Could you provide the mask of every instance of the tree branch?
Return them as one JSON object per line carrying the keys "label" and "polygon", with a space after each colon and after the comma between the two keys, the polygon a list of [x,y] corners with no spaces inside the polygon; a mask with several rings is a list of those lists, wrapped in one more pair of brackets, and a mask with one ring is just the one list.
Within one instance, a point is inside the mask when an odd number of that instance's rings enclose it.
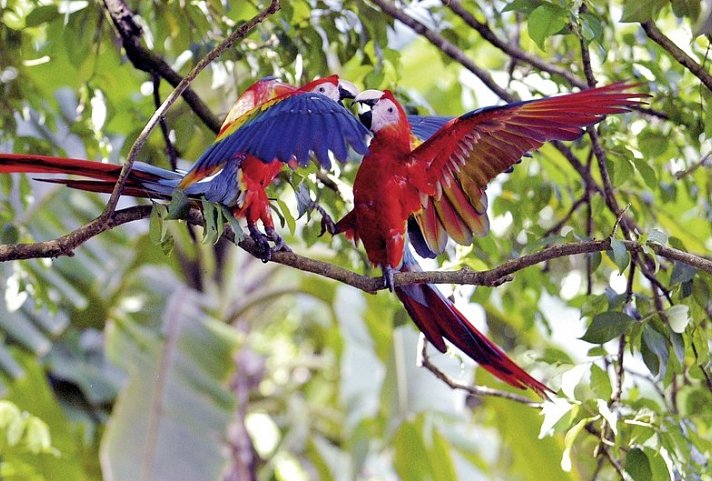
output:
{"label": "tree branch", "polygon": [[681,49],[669,38],[662,33],[656,26],[652,20],[640,23],[648,37],[659,45],[671,55],[675,60],[700,79],[703,84],[712,92],[712,75],[708,72],[696,61]]}
{"label": "tree branch", "polygon": [[[120,37],[127,56],[135,68],[153,75],[157,74],[175,88],[184,79],[176,72],[162,58],[146,48],[141,43],[142,28],[134,21],[134,14],[122,0],[104,0],[105,7]],[[217,134],[221,124],[218,118],[212,113],[208,107],[192,89],[186,87],[182,94],[185,101],[204,123]]]}
{"label": "tree branch", "polygon": [[246,35],[269,16],[280,9],[280,0],[272,0],[271,4],[250,20],[244,23],[239,27],[227,38],[214,48],[205,56],[199,60],[195,66],[166,99],[149,120],[135,141],[130,150],[114,189],[108,201],[104,211],[98,220],[105,220],[110,218],[116,206],[129,173],[137,157],[138,153],[147,140],[149,134],[155,127],[159,120],[203,69],[207,66],[224,51]]}
{"label": "tree branch", "polygon": [[586,82],[575,75],[569,69],[551,64],[536,56],[530,54],[520,48],[516,45],[505,42],[498,37],[486,23],[479,22],[471,13],[464,9],[459,0],[443,0],[442,3],[447,6],[469,26],[475,30],[486,40],[512,58],[522,61],[540,70],[555,75],[561,76],[571,84],[580,88],[587,88]]}
{"label": "tree branch", "polygon": [[[478,271],[467,269],[452,271],[399,272],[394,275],[395,286],[421,283],[496,286],[507,280],[512,274],[531,266],[561,257],[610,250],[610,239],[553,245],[534,253],[510,260],[490,270]],[[74,249],[96,235],[121,224],[149,217],[151,206],[137,206],[113,212],[109,222],[101,222],[99,218],[69,234],[53,240],[30,244],[0,244],[0,261],[36,258],[52,258],[60,256],[71,256]],[[382,278],[361,275],[339,266],[291,252],[279,251],[273,253],[271,261],[332,279],[370,293],[385,289]],[[678,261],[712,275],[712,260],[649,241],[646,246],[659,255],[669,259]],[[244,250],[258,257],[262,250],[251,238],[246,237],[237,244]],[[190,224],[203,225],[202,213],[196,209],[190,209],[187,220]],[[622,241],[628,251],[635,252],[641,251],[644,245],[634,241]],[[226,227],[224,236],[232,242],[236,239],[234,232]]]}
{"label": "tree branch", "polygon": [[497,84],[488,72],[484,69],[478,66],[458,48],[438,33],[430,29],[425,25],[408,15],[400,8],[385,0],[372,0],[375,4],[379,6],[384,13],[399,21],[427,39],[444,53],[462,65],[474,74],[491,90],[501,98],[508,102],[517,100],[511,94]]}

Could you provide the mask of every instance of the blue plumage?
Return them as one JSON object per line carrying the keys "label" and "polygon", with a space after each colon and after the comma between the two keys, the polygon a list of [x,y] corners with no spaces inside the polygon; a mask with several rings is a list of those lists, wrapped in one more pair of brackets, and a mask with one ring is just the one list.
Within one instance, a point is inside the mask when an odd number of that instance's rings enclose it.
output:
{"label": "blue plumage", "polygon": [[287,97],[261,111],[234,132],[207,149],[194,165],[193,170],[204,170],[221,165],[236,153],[250,154],[266,162],[276,160],[287,163],[294,159],[302,166],[308,164],[312,152],[320,164],[327,169],[331,167],[329,150],[338,161],[347,161],[349,148],[362,155],[367,151],[367,140],[370,136],[369,131],[344,107],[326,96],[316,93],[304,93],[300,92]]}

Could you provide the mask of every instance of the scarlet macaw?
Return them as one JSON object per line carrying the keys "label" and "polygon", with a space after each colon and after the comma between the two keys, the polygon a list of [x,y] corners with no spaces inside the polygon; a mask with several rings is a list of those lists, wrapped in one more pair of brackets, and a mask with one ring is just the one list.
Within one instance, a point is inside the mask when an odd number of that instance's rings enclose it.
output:
{"label": "scarlet macaw", "polygon": [[[321,165],[328,168],[331,164],[329,151],[340,161],[346,161],[349,147],[361,154],[365,152],[369,133],[357,119],[339,103],[343,97],[353,98],[358,92],[352,84],[333,75],[313,81],[298,89],[272,78],[261,79],[246,90],[228,113],[214,144],[206,150],[187,173],[174,172],[139,162],[135,163],[124,189],[126,195],[156,198],[169,198],[176,188],[183,189],[188,196],[221,203],[231,208],[236,219],[245,218],[252,236],[264,249],[267,257],[271,251],[268,242],[255,226],[258,219],[262,221],[268,238],[280,249],[285,245],[275,231],[265,190],[286,163],[304,165],[309,161],[309,153],[313,152]],[[0,154],[0,172],[61,173],[77,175],[94,180],[54,179],[49,181],[88,191],[111,192],[121,170],[120,166],[84,160],[35,155]],[[340,135],[326,136],[320,131],[305,131],[302,126],[304,116],[313,117],[325,131],[338,131]],[[280,135],[271,135],[276,124]]]}
{"label": "scarlet macaw", "polygon": [[429,139],[412,149],[411,128],[404,110],[390,91],[364,91],[354,100],[368,108],[360,117],[375,135],[354,180],[354,209],[332,228],[332,233],[345,232],[348,237],[362,241],[370,262],[383,268],[386,286],[394,291],[426,338],[441,352],[445,352],[447,339],[491,373],[515,387],[529,387],[541,394],[549,389],[523,370],[497,346],[479,331],[432,284],[393,285],[393,271],[414,271],[420,269],[408,248],[408,225],[411,218],[411,239],[426,254],[441,252],[448,234],[460,243],[471,243],[473,235],[484,235],[488,229],[484,188],[495,176],[511,168],[524,155],[551,140],[574,140],[582,134],[582,128],[599,122],[604,115],[626,112],[647,95],[629,92],[630,84],[618,83],[571,94],[475,110],[449,121]]}

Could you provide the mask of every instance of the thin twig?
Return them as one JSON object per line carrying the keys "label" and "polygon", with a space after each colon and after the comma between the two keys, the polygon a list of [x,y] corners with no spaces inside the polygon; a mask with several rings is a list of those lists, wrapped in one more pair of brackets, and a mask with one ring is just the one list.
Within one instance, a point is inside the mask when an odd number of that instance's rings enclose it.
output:
{"label": "thin twig", "polygon": [[374,4],[378,5],[384,13],[399,21],[427,39],[444,53],[465,67],[478,77],[488,88],[505,101],[510,102],[516,100],[511,94],[497,84],[489,73],[484,69],[475,64],[465,53],[438,33],[430,29],[422,23],[406,14],[402,9],[385,0],[372,0]]}
{"label": "thin twig", "polygon": [[116,206],[129,173],[137,157],[138,153],[147,140],[150,133],[155,127],[159,120],[203,69],[207,67],[210,63],[238,40],[242,38],[268,17],[277,11],[280,7],[280,0],[272,0],[270,5],[250,20],[242,24],[228,37],[206,55],[198,61],[196,65],[169,95],[160,107],[156,110],[132,145],[114,189],[100,218],[102,221],[110,218]]}
{"label": "thin twig", "polygon": [[483,386],[475,386],[462,383],[453,379],[432,363],[427,352],[428,341],[423,341],[420,356],[420,364],[431,372],[439,379],[449,386],[450,388],[462,390],[472,395],[480,397],[485,397],[485,396],[502,398],[510,400],[535,408],[541,408],[543,404],[520,395]]}
{"label": "thin twig", "polygon": [[675,60],[700,79],[701,82],[706,86],[708,90],[712,91],[712,75],[708,72],[696,61],[681,49],[668,37],[663,34],[656,26],[652,20],[640,23],[647,36],[659,45],[671,55]]}
{"label": "thin twig", "polygon": [[475,30],[486,40],[491,44],[512,58],[519,60],[545,72],[563,77],[571,84],[580,88],[586,88],[586,82],[572,73],[570,69],[551,64],[538,57],[531,54],[523,50],[516,45],[508,43],[500,39],[492,30],[488,25],[477,20],[471,13],[464,9],[459,0],[443,0],[442,4],[447,6],[469,26]]}

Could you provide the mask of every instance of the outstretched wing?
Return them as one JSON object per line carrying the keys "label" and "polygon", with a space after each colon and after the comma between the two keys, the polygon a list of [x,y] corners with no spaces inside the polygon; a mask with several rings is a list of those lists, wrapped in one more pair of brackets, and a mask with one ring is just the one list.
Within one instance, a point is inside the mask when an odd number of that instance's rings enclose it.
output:
{"label": "outstretched wing", "polygon": [[332,167],[329,152],[340,161],[346,161],[350,148],[360,155],[367,151],[367,143],[370,133],[350,112],[337,102],[321,94],[301,92],[268,103],[257,108],[239,128],[226,130],[202,155],[195,164],[208,172],[211,167],[220,165],[227,159],[239,154],[252,155],[265,162],[277,161],[288,163],[294,159],[300,165],[307,165],[312,152],[320,164],[327,169]]}
{"label": "outstretched wing", "polygon": [[[467,245],[472,242],[474,235],[485,235],[490,227],[486,215],[487,201],[484,189],[495,176],[510,169],[523,155],[540,147],[549,140],[575,140],[583,133],[583,129],[600,121],[606,115],[626,112],[650,95],[629,91],[635,84],[617,83],[611,85],[559,96],[475,110],[458,118],[413,151],[414,176],[424,180],[419,186],[423,194],[423,210],[414,216],[422,235],[413,239],[420,255],[442,253],[449,234],[456,242]],[[427,250],[417,245],[424,240]]]}

